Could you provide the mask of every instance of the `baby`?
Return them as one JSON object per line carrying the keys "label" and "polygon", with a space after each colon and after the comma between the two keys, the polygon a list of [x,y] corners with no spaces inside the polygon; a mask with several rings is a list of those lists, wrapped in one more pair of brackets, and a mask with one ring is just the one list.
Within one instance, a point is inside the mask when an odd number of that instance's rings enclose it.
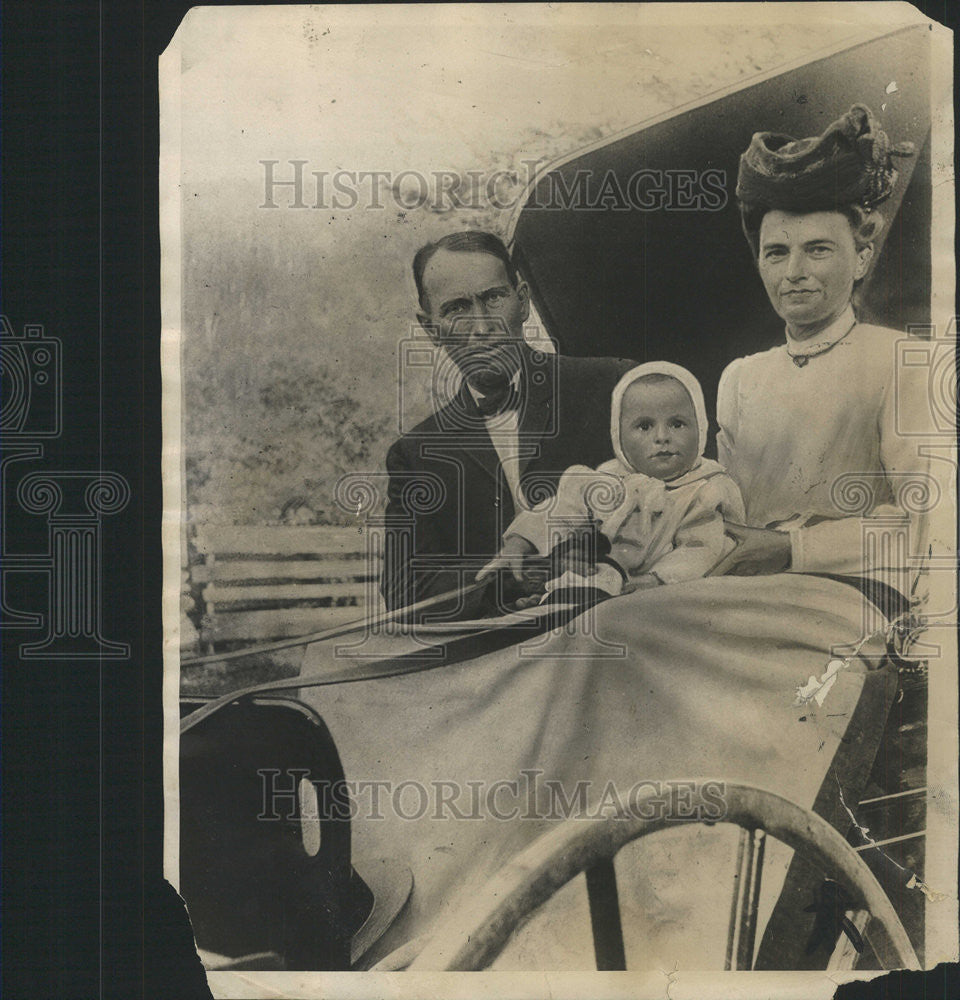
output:
{"label": "baby", "polygon": [[[724,518],[742,523],[745,514],[739,489],[718,463],[702,457],[708,431],[703,392],[695,377],[682,367],[663,361],[641,365],[626,373],[613,390],[611,408],[611,436],[615,458],[594,469],[573,465],[562,474],[556,495],[517,516],[506,531],[499,556],[481,571],[480,577],[501,566],[509,567],[519,579],[523,556],[563,552],[559,576],[547,583],[547,591],[587,586],[614,593],[701,578],[734,546],[724,533]],[[602,534],[602,549],[610,548],[608,557],[585,556],[576,536],[589,539],[591,526]]]}

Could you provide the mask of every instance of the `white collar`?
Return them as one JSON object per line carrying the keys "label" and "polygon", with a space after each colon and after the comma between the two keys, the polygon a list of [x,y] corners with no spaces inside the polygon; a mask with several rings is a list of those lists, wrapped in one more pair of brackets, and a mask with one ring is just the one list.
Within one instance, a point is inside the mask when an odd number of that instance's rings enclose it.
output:
{"label": "white collar", "polygon": [[830,325],[813,338],[805,340],[797,340],[790,335],[789,330],[786,331],[786,350],[797,366],[802,367],[812,357],[826,352],[850,333],[857,322],[852,306],[850,303]]}

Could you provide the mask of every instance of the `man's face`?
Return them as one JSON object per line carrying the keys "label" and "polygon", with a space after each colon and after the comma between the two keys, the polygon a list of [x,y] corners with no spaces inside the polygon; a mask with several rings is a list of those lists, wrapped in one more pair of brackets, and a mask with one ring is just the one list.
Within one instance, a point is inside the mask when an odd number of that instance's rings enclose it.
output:
{"label": "man's face", "polygon": [[518,345],[522,338],[523,324],[529,313],[528,290],[522,281],[514,288],[507,275],[504,264],[498,257],[482,252],[458,252],[441,249],[429,260],[423,273],[424,311],[417,316],[436,343],[444,347],[469,383],[482,391],[510,380],[520,365]]}
{"label": "man's face", "polygon": [[620,421],[620,436],[621,448],[630,465],[637,471],[651,477],[665,481],[673,479],[690,470],[698,458],[699,431],[693,404],[688,392],[679,382],[672,378],[667,381],[651,383],[638,382],[628,387],[621,402]]}
{"label": "man's face", "polygon": [[840,314],[850,301],[854,282],[865,274],[870,257],[870,247],[857,251],[849,220],[840,212],[819,212],[796,214],[772,209],[764,215],[761,225],[759,243],[759,272],[773,307],[785,321],[791,334],[799,340],[812,336],[827,326]]}

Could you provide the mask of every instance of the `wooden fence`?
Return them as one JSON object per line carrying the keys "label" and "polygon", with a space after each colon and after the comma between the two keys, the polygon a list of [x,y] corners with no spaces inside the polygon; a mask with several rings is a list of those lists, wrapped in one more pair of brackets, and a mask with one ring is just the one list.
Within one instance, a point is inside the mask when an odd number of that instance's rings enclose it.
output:
{"label": "wooden fence", "polygon": [[378,589],[380,565],[371,565],[366,554],[366,535],[355,528],[319,526],[223,526],[201,525],[192,530],[192,547],[195,554],[188,569],[190,589],[200,614],[200,647],[211,653],[226,644],[237,645],[297,636],[335,626],[381,609]]}

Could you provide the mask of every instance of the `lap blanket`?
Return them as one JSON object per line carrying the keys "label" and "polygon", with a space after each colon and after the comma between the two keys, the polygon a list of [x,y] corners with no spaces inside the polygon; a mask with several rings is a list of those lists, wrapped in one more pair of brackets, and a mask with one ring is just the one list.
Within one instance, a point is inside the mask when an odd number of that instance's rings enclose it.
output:
{"label": "lap blanket", "polygon": [[[302,674],[342,670],[353,656],[359,663],[416,653],[438,654],[439,667],[395,677],[302,690],[301,698],[321,713],[338,746],[357,810],[353,825],[353,855],[397,858],[411,867],[415,886],[409,905],[378,948],[379,955],[443,925],[445,913],[552,825],[567,817],[613,814],[618,805],[628,807],[632,790],[660,783],[670,795],[673,781],[703,777],[754,784],[821,811],[836,787],[853,803],[876,749],[892,691],[881,683],[882,697],[865,698],[874,671],[867,644],[820,694],[798,705],[798,689],[823,674],[832,655],[845,655],[867,633],[882,626],[882,618],[855,588],[833,579],[789,574],[772,577],[704,579],[610,599],[551,632],[523,637],[523,614],[499,623],[514,634],[511,644],[499,649],[468,625],[453,624],[408,634],[372,637],[356,647],[319,645],[308,648]],[[629,968],[722,968],[736,851],[735,827],[678,826],[635,842],[617,860]],[[582,876],[561,891],[516,937],[494,967],[512,969],[594,968]],[[760,916],[762,932],[786,875],[791,852],[769,848]]]}

